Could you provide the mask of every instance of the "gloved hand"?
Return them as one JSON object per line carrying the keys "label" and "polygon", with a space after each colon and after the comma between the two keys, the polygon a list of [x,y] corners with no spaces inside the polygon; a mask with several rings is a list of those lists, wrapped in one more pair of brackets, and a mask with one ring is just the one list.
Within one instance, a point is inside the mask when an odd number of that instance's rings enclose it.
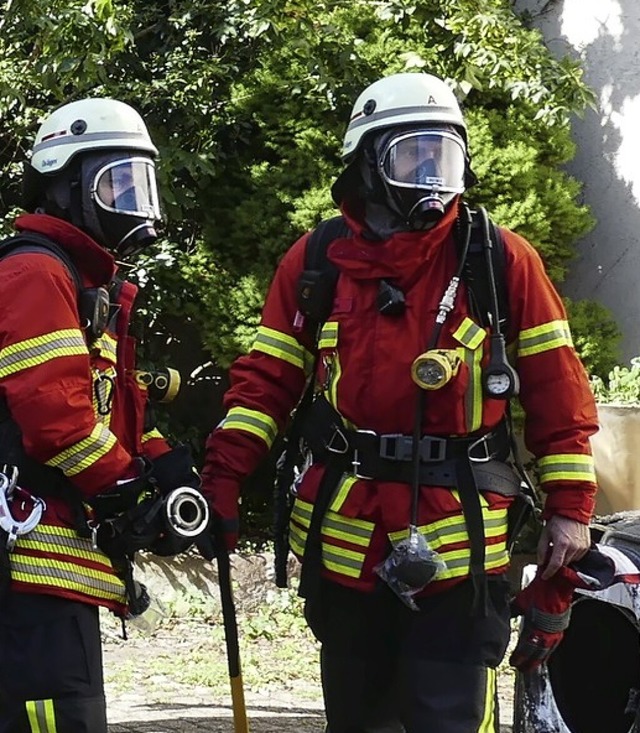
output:
{"label": "gloved hand", "polygon": [[233,551],[237,545],[239,529],[239,486],[236,480],[228,478],[214,478],[205,470],[202,477],[203,481],[202,492],[206,496],[212,511],[212,519],[209,529],[195,543],[203,557],[210,560],[214,558],[219,550],[225,549],[229,552]]}
{"label": "gloved hand", "polygon": [[142,499],[151,497],[157,493],[150,479],[151,469],[151,463],[146,458],[134,458],[127,474],[114,485],[91,497],[88,502],[94,511],[96,523],[100,523],[106,520],[114,518],[136,507]]}
{"label": "gloved hand", "polygon": [[510,664],[523,672],[530,672],[547,661],[562,639],[569,622],[574,591],[578,588],[596,590],[608,587],[614,581],[615,565],[611,559],[592,547],[581,559],[567,566],[563,566],[548,579],[543,578],[545,566],[540,566],[533,581],[517,594],[511,604],[512,616],[523,615],[522,626],[517,644],[509,660]]}

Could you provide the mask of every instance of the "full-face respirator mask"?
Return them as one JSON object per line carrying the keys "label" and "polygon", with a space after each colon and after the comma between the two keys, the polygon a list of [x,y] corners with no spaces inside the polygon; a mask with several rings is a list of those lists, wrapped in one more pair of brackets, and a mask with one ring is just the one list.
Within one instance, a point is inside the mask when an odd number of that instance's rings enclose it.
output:
{"label": "full-face respirator mask", "polygon": [[419,128],[388,131],[377,138],[373,144],[377,168],[376,173],[383,187],[387,205],[400,216],[411,230],[429,229],[443,217],[447,207],[456,196],[465,191],[466,153],[463,138],[453,129]]}

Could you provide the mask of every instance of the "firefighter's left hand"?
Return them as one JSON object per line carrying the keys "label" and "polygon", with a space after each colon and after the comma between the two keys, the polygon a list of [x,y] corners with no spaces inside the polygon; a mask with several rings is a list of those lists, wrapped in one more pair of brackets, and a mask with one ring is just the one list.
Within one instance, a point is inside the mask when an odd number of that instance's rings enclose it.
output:
{"label": "firefighter's left hand", "polygon": [[513,616],[523,615],[522,627],[517,645],[509,660],[511,665],[524,672],[530,672],[547,660],[563,638],[564,632],[569,624],[571,607],[574,591],[578,588],[592,590],[600,590],[607,587],[614,581],[615,565],[611,559],[594,547],[586,552],[580,560],[568,566],[563,566],[548,579],[544,578],[543,567],[538,567],[536,575],[532,582],[519,592],[512,601],[511,608]]}
{"label": "firefighter's left hand", "polygon": [[538,562],[539,567],[545,564],[542,577],[546,580],[550,579],[561,568],[579,560],[584,556],[591,544],[590,534],[588,525],[560,515],[553,515],[544,525],[537,548]]}

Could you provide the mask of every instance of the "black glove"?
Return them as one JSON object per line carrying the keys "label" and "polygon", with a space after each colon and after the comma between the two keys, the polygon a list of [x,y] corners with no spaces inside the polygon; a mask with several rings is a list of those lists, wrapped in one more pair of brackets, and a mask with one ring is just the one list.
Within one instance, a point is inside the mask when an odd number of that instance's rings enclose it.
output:
{"label": "black glove", "polygon": [[143,473],[137,477],[118,484],[94,497],[89,502],[93,508],[96,527],[96,543],[111,559],[118,560],[132,556],[136,551],[146,549],[159,536],[163,528],[162,505],[161,498],[148,476],[148,466],[143,460],[139,464]]}
{"label": "black glove", "polygon": [[149,461],[143,458],[135,458],[134,463],[134,469],[138,474],[119,482],[91,498],[88,502],[92,507],[94,511],[96,523],[100,524],[106,520],[111,520],[135,508],[142,500],[156,496],[157,492],[150,479],[151,473],[151,465]]}
{"label": "black glove", "polygon": [[[217,555],[220,550],[218,547],[217,538],[220,536],[216,529],[219,520],[212,515],[210,519],[209,524],[205,530],[198,537],[195,543],[198,550],[204,559],[209,560],[213,560]],[[226,552],[227,550],[223,547],[221,551]]]}

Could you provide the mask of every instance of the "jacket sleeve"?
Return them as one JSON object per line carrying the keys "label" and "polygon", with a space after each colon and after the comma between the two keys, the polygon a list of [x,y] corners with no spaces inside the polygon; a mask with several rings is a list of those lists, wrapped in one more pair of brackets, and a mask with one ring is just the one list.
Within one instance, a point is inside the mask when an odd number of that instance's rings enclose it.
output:
{"label": "jacket sleeve", "polygon": [[219,494],[223,481],[229,491],[237,491],[240,481],[254,471],[288,421],[291,412],[302,394],[313,360],[309,338],[297,321],[296,289],[304,258],[305,234],[285,255],[278,266],[266,299],[259,327],[250,352],[236,360],[230,370],[230,386],[225,395],[223,403],[226,413],[224,420],[212,433],[207,441],[203,474],[203,486]]}
{"label": "jacket sleeve", "polygon": [[541,487],[546,495],[543,517],[559,514],[587,524],[592,516],[595,501],[596,481],[589,439],[598,429],[597,410],[586,372],[574,348],[565,310],[561,300],[546,273],[540,257],[531,245],[512,232],[504,231],[507,262],[507,273],[512,336],[516,353],[516,365],[520,378],[520,400],[525,412],[524,438],[526,446],[536,458]]}
{"label": "jacket sleeve", "polygon": [[6,400],[10,414],[21,430],[24,449],[28,455],[40,463],[59,468],[85,496],[89,498],[131,471],[131,457],[108,427],[97,421],[92,404],[92,379],[89,354],[79,322],[76,288],[64,265],[47,254],[29,253],[9,257],[0,264],[2,283],[0,305],[3,315],[0,330],[0,392]]}

